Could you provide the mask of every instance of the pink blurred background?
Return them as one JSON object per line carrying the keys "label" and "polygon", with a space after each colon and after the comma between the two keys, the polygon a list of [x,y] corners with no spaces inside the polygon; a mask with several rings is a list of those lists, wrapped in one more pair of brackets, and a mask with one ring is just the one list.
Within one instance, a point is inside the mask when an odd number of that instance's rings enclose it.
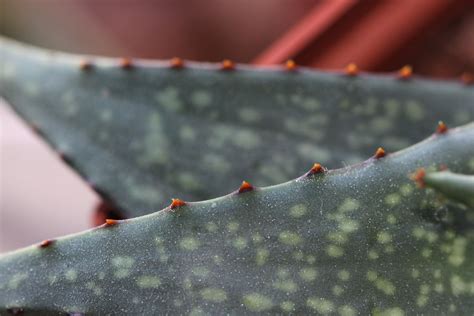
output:
{"label": "pink blurred background", "polygon": [[0,251],[10,250],[49,238],[85,229],[90,226],[92,209],[98,199],[82,182],[74,172],[60,162],[54,153],[26,127],[24,123],[0,100]]}

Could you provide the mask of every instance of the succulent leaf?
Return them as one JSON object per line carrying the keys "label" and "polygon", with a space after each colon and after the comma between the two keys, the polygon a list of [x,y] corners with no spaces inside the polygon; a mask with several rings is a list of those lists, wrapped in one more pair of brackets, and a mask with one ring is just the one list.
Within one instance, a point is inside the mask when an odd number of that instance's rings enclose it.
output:
{"label": "succulent leaf", "polygon": [[[418,180],[422,185],[436,190],[452,200],[462,203],[474,210],[474,175],[457,174],[446,170],[446,171],[423,173]],[[472,163],[474,168],[474,160],[473,158]]]}
{"label": "succulent leaf", "polygon": [[[83,233],[58,239],[54,242],[26,248],[0,257],[0,314],[8,309],[47,315],[55,313],[83,313],[87,315],[126,314],[148,315],[161,314],[195,315],[202,314],[229,314],[242,315],[260,313],[286,314],[393,315],[472,315],[474,310],[474,220],[470,213],[436,199],[433,190],[417,190],[409,176],[420,168],[428,169],[442,164],[454,172],[474,174],[474,123],[465,126],[434,135],[422,142],[404,150],[340,169],[310,172],[295,180],[275,186],[233,193],[213,200],[183,203],[178,207],[96,228]],[[437,217],[438,209],[444,209],[449,216]]]}
{"label": "succulent leaf", "polygon": [[0,38],[0,93],[18,113],[39,130],[63,157],[87,179],[99,193],[123,211],[125,216],[141,215],[163,208],[169,197],[178,196],[188,201],[207,199],[232,191],[244,178],[257,187],[286,181],[302,173],[316,161],[331,169],[361,161],[381,145],[388,153],[401,149],[420,140],[431,132],[441,118],[450,127],[474,120],[474,89],[461,84],[422,80],[412,77],[408,67],[399,76],[410,80],[399,80],[397,76],[378,76],[361,74],[351,65],[349,73],[326,73],[305,69],[290,62],[284,66],[263,70],[257,70],[225,60],[221,65],[184,62],[177,58],[167,62],[133,61],[129,59],[84,58],[29,47]]}

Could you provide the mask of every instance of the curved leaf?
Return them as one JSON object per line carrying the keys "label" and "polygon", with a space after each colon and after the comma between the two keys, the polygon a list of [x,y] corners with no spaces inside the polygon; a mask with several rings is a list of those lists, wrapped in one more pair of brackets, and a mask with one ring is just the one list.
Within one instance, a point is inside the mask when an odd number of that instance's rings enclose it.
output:
{"label": "curved leaf", "polygon": [[474,313],[474,224],[473,213],[439,201],[430,190],[417,190],[409,175],[421,167],[428,168],[444,164],[455,172],[473,173],[474,141],[474,123],[464,127],[436,135],[417,145],[402,151],[342,169],[305,175],[295,180],[276,186],[258,189],[244,185],[244,189],[223,197],[202,202],[183,204],[176,200],[172,207],[156,213],[130,220],[113,221],[90,231],[34,246],[0,257],[0,312],[6,309],[49,315],[53,313],[84,313],[88,315],[121,314],[136,315],[176,314],[180,315],[223,314],[241,315],[259,313],[287,314],[392,315],[470,315]]}
{"label": "curved leaf", "polygon": [[0,39],[0,94],[12,104],[17,112],[37,128],[71,165],[75,168],[104,196],[116,204],[128,217],[144,214],[163,208],[168,198],[178,196],[188,200],[199,200],[225,194],[245,179],[257,185],[269,185],[286,181],[300,174],[316,161],[330,167],[338,167],[361,161],[381,145],[388,151],[400,150],[429,134],[440,118],[450,125],[465,124],[474,118],[474,89],[455,83],[438,82],[411,78],[402,81],[395,76],[375,76],[371,75],[349,76],[342,73],[327,73],[299,68],[291,70],[280,67],[263,70],[237,65],[235,69],[221,70],[222,65],[187,63],[181,69],[177,63],[137,61],[97,58],[91,64],[83,63],[81,57],[51,52]]}

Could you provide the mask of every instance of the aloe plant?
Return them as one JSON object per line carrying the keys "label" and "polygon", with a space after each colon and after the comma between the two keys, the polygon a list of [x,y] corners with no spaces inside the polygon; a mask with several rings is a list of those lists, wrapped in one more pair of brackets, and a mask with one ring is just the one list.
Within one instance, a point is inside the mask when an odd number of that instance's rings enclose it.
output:
{"label": "aloe plant", "polygon": [[63,158],[83,175],[104,198],[116,206],[126,218],[141,215],[164,208],[169,197],[179,196],[192,201],[212,198],[227,193],[245,179],[258,186],[271,185],[290,180],[305,171],[306,166],[318,161],[331,168],[339,167],[361,161],[382,144],[387,151],[399,150],[425,138],[440,119],[450,127],[473,121],[474,89],[459,83],[436,82],[410,77],[410,68],[403,68],[399,75],[391,76],[359,74],[354,64],[342,73],[325,73],[299,68],[294,63],[266,70],[256,69],[226,61],[222,65],[190,63],[175,59],[170,62],[136,61],[72,56],[28,47],[3,39],[0,45],[3,66],[0,70],[0,94],[53,145]]}
{"label": "aloe plant", "polygon": [[[162,211],[127,220],[108,219],[104,225],[79,234],[50,240],[0,256],[0,313],[47,315],[55,314],[92,315],[117,314],[288,314],[391,315],[434,314],[471,315],[474,311],[474,215],[471,195],[474,169],[474,123],[452,129],[446,127],[472,121],[474,90],[460,84],[421,80],[411,77],[410,69],[405,67],[398,77],[359,75],[355,66],[340,74],[326,74],[298,68],[290,62],[284,69],[256,70],[227,61],[219,66],[184,63],[176,58],[170,63],[95,58],[94,62],[83,62],[76,56],[49,53],[2,40],[0,92],[20,114],[32,123],[58,151],[128,217],[159,209],[164,194],[177,197]],[[260,187],[261,183],[275,183],[300,173],[301,177],[276,186]],[[230,166],[219,170],[219,158]],[[194,176],[196,187],[185,186]],[[214,198],[196,203],[189,199]],[[356,163],[335,170],[341,163]],[[447,167],[452,173],[435,171]],[[425,141],[407,147],[431,134]],[[231,184],[250,179],[230,189]],[[218,194],[235,190],[219,199]],[[206,154],[215,155],[205,163]]]}

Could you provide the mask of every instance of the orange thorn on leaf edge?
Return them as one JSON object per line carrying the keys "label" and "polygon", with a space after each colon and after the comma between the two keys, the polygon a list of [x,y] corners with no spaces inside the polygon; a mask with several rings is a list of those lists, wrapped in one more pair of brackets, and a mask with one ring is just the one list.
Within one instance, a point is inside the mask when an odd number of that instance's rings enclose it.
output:
{"label": "orange thorn on leaf edge", "polygon": [[379,147],[376,151],[374,157],[377,159],[381,158],[386,156],[386,154],[385,150],[381,147]]}
{"label": "orange thorn on leaf edge", "polygon": [[122,58],[120,61],[120,67],[124,69],[131,69],[133,65],[132,60],[129,58]]}
{"label": "orange thorn on leaf edge", "polygon": [[184,206],[186,203],[183,201],[179,199],[172,199],[172,202],[170,206],[170,209],[174,209],[178,207]]}
{"label": "orange thorn on leaf edge", "polygon": [[182,59],[177,57],[173,57],[170,61],[171,68],[178,69],[182,68],[184,65],[184,63]]}
{"label": "orange thorn on leaf edge", "polygon": [[315,163],[310,170],[308,174],[311,175],[320,173],[324,173],[326,170],[321,164],[317,163]]}
{"label": "orange thorn on leaf edge", "polygon": [[55,240],[48,240],[50,239],[42,241],[39,245],[40,248],[45,248],[51,245],[54,241]]}
{"label": "orange thorn on leaf edge", "polygon": [[287,70],[291,71],[296,70],[297,66],[295,62],[296,61],[289,59],[291,60],[287,60],[285,64]]}
{"label": "orange thorn on leaf edge", "polygon": [[105,221],[105,225],[108,226],[113,226],[118,224],[119,222],[118,220],[114,219],[106,219]]}
{"label": "orange thorn on leaf edge", "polygon": [[442,121],[439,121],[436,129],[436,133],[438,134],[442,134],[447,132],[448,128],[446,124]]}
{"label": "orange thorn on leaf edge", "polygon": [[222,61],[221,68],[223,70],[233,70],[235,69],[235,65],[234,62],[228,59],[226,59]]}
{"label": "orange thorn on leaf edge", "polygon": [[358,75],[359,71],[358,66],[354,63],[349,63],[345,68],[345,73],[349,76],[354,76]]}
{"label": "orange thorn on leaf edge", "polygon": [[407,66],[403,66],[399,71],[399,78],[402,79],[408,79],[412,77],[413,71],[412,67],[409,65],[405,65]]}
{"label": "orange thorn on leaf edge", "polygon": [[238,193],[242,193],[246,192],[251,191],[253,190],[253,186],[249,183],[245,181],[244,180],[239,188]]}

